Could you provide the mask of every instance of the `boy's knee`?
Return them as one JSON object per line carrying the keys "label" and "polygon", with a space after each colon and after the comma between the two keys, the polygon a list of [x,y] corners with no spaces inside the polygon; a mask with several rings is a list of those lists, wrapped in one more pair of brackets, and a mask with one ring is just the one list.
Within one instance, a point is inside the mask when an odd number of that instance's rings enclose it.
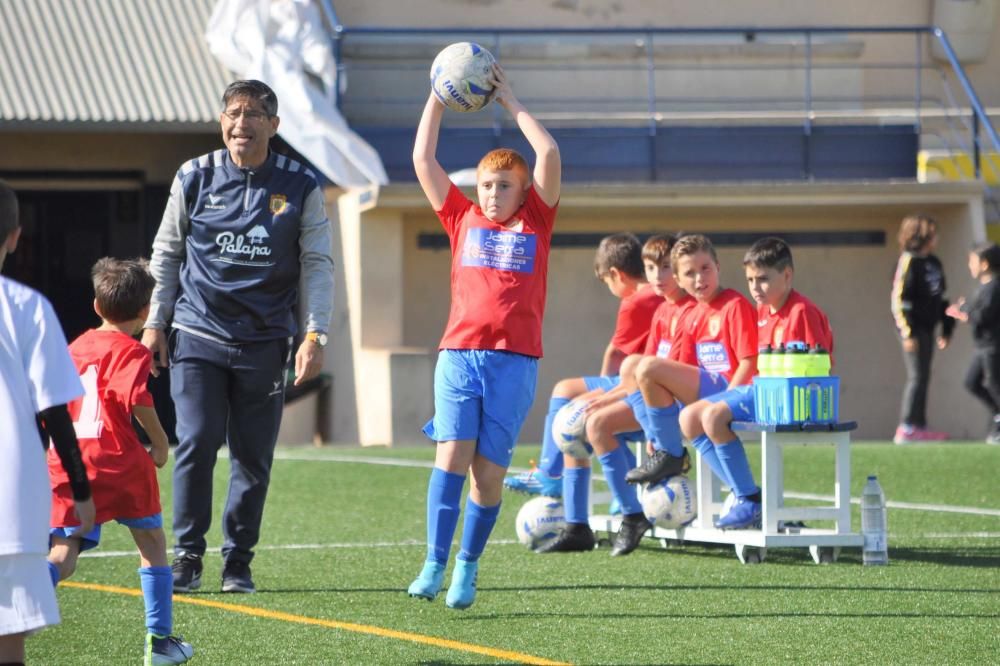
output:
{"label": "boy's knee", "polygon": [[67,557],[65,553],[51,553],[48,557],[48,561],[55,566],[59,573],[59,580],[64,580],[70,577],[75,573],[76,565],[76,557]]}
{"label": "boy's knee", "polygon": [[701,424],[705,433],[715,442],[727,441],[730,430],[730,424],[733,418],[729,406],[723,402],[710,404],[702,413]]}
{"label": "boy's knee", "polygon": [[686,438],[693,439],[703,434],[701,418],[701,411],[696,403],[682,409],[679,416],[679,422],[682,432]]}
{"label": "boy's knee", "polygon": [[649,356],[641,359],[637,364],[635,370],[636,379],[640,385],[645,385],[649,383],[651,375],[659,358]]}
{"label": "boy's knee", "polygon": [[558,382],[553,389],[551,394],[553,398],[563,398],[570,399],[574,398],[581,393],[580,386],[581,379],[577,378],[563,379]]}

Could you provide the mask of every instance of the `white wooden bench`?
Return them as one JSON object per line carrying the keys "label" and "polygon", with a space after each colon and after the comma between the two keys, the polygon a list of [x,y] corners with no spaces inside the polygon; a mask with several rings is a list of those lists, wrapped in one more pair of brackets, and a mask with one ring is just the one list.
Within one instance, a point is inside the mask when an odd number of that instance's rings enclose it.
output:
{"label": "white wooden bench", "polygon": [[[733,544],[740,562],[747,563],[763,561],[768,547],[807,547],[816,563],[835,562],[842,547],[862,547],[863,537],[851,529],[850,480],[850,434],[858,425],[854,422],[830,424],[784,425],[766,425],[739,422],[732,425],[736,432],[759,433],[761,438],[762,529],[722,530],[713,527],[713,521],[719,514],[722,506],[721,485],[701,455],[696,455],[698,516],[690,525],[675,530],[654,527],[646,536],[657,539],[666,547],[670,541]],[[834,445],[835,450],[833,506],[785,506],[783,450],[786,446]],[[616,533],[621,521],[621,516],[595,515],[591,512],[590,527],[598,532]],[[834,522],[832,529],[785,527],[787,523],[818,520]],[[639,446],[640,459],[645,451]]]}

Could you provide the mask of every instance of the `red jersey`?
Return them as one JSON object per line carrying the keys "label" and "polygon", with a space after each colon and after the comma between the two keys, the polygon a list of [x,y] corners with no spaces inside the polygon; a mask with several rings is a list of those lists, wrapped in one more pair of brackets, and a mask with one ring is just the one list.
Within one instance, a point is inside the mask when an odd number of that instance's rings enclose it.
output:
{"label": "red jersey", "polygon": [[655,312],[664,302],[664,298],[656,293],[650,285],[643,285],[634,293],[622,299],[620,305],[617,317],[616,328],[611,340],[611,346],[627,355],[641,353],[646,346]]}
{"label": "red jersey", "polygon": [[[730,382],[740,360],[747,358],[755,359],[757,354],[757,329],[755,312],[749,301],[737,291],[724,288],[710,303],[699,302],[691,310],[686,320],[684,335],[689,337],[687,343],[694,353],[698,365],[706,371],[721,374]],[[749,375],[744,383],[748,383],[752,380]]]}
{"label": "red jersey", "polygon": [[684,350],[680,347],[675,348],[674,343],[678,338],[681,332],[683,319],[696,302],[694,298],[685,292],[681,299],[674,301],[667,299],[660,305],[654,315],[647,341],[643,354],[676,360],[694,365],[693,354],[689,355],[680,354]]}
{"label": "red jersey", "polygon": [[444,204],[437,214],[449,237],[452,253],[451,276],[451,305],[448,323],[439,347],[445,349],[503,350],[535,357],[542,357],[542,322],[546,297],[547,269],[552,233],[557,207],[549,207],[538,195],[533,186],[528,189],[524,202],[507,226],[491,222],[453,183]]}
{"label": "red jersey", "polygon": [[790,341],[801,341],[807,343],[811,348],[818,345],[830,352],[832,364],[833,336],[828,319],[819,307],[796,291],[792,289],[785,302],[778,311],[772,313],[767,304],[758,306],[758,340],[760,346],[769,345],[775,348]]}
{"label": "red jersey", "polygon": [[[79,441],[83,461],[87,469],[96,510],[96,522],[101,523],[120,518],[144,518],[161,512],[156,470],[151,457],[140,442],[131,421],[132,407],[136,405],[153,407],[153,399],[146,386],[152,363],[152,356],[148,349],[131,337],[116,331],[89,330],[70,344],[69,350],[85,389],[85,396],[68,404]],[[71,488],[53,446],[48,451],[49,474],[53,495],[51,526],[62,527],[80,524],[74,513]]]}

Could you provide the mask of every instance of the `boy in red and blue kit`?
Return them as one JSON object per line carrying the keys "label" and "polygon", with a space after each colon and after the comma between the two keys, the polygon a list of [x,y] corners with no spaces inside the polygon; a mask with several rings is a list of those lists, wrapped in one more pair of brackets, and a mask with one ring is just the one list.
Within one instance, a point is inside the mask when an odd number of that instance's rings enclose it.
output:
{"label": "boy in red and blue kit", "polygon": [[[167,559],[156,468],[165,466],[169,456],[168,439],[158,419],[147,385],[153,363],[152,353],[132,336],[140,331],[149,311],[151,296],[155,283],[143,261],[103,258],[91,269],[95,292],[94,310],[102,320],[101,327],[85,332],[68,346],[86,392],[83,398],[72,402],[70,411],[88,472],[96,510],[96,527],[83,533],[74,512],[70,483],[56,455],[50,449],[49,468],[52,496],[49,564],[53,585],[73,575],[80,552],[99,546],[103,523],[113,520],[129,528],[140,554],[139,576],[145,605],[147,634],[144,664],[157,666],[185,663],[193,654],[192,646],[173,634],[172,611],[173,577]],[[150,437],[151,451],[145,451],[132,424],[133,415]]]}
{"label": "boy in red and blue kit", "polygon": [[[811,301],[792,288],[794,268],[790,247],[782,239],[770,237],[756,241],[746,253],[743,261],[749,291],[757,306],[758,344],[775,348],[790,341],[805,342],[811,348],[820,347],[830,353],[832,362],[833,334],[826,315]],[[728,452],[733,445],[742,450],[742,442],[730,427],[733,420],[753,421],[755,417],[754,391],[752,385],[742,385],[686,406],[680,416],[682,431],[701,450],[707,436],[716,452]],[[713,468],[717,476],[731,487],[737,499],[727,513],[719,517],[716,527],[736,529],[759,524],[761,513],[759,490],[752,478],[746,479],[745,470],[737,469],[739,476],[729,477],[727,465],[720,465],[720,469]],[[711,466],[713,459],[710,454],[705,458]]]}
{"label": "boy in red and blue kit", "polygon": [[[645,358],[636,370],[645,408],[644,429],[652,438],[654,451],[642,466],[631,471],[625,478],[632,483],[653,483],[666,477],[683,473],[689,465],[687,451],[683,448],[679,419],[680,408],[727,389],[749,383],[756,371],[757,329],[754,309],[743,295],[720,285],[717,254],[709,239],[701,235],[691,235],[680,238],[671,253],[671,262],[678,284],[698,301],[688,314],[681,340],[673,343],[691,347],[698,366],[656,358]],[[742,444],[715,448],[707,437],[691,441],[721,478],[749,479],[750,492],[757,492]],[[642,515],[629,524],[627,536],[633,548],[651,524]]]}
{"label": "boy in red and blue kit", "polygon": [[561,162],[556,141],[515,97],[502,69],[495,64],[491,77],[495,101],[510,113],[537,157],[532,173],[521,155],[509,149],[493,150],[477,165],[477,205],[464,197],[435,158],[444,106],[430,93],[417,130],[413,156],[417,179],[451,240],[451,309],[435,371],[435,415],[423,430],[438,446],[428,489],[427,506],[427,556],[421,572],[408,589],[410,596],[433,600],[440,591],[460,511],[461,497],[467,473],[472,477],[460,547],[446,599],[448,608],[465,609],[474,603],[479,560],[499,513],[503,478],[510,463],[519,432],[534,399],[538,359],[542,354],[542,322],[545,303],[548,257],[561,186]]}
{"label": "boy in red and blue kit", "polygon": [[[663,295],[647,282],[644,263],[645,248],[633,233],[616,233],[602,239],[595,254],[594,273],[620,301],[614,333],[604,352],[599,375],[568,378],[558,381],[552,391],[543,428],[541,457],[538,466],[527,472],[508,476],[504,482],[505,487],[515,491],[557,497],[563,496],[564,455],[557,446],[552,434],[552,426],[555,416],[562,407],[577,398],[585,399],[612,389],[619,384],[619,371],[624,358],[641,352],[645,346],[654,314],[663,301]],[[629,448],[625,447],[629,468],[635,467],[635,459]]]}

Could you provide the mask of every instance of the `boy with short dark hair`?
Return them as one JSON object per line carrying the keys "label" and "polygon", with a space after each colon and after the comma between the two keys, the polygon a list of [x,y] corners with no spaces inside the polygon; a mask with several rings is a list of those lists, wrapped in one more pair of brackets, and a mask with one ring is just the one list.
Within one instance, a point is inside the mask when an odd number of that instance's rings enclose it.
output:
{"label": "boy with short dark hair", "polygon": [[[72,514],[68,480],[50,453],[49,464],[53,499],[51,521],[49,563],[53,584],[74,574],[80,552],[98,547],[103,523],[113,520],[128,527],[139,551],[141,566],[139,573],[146,612],[145,664],[157,666],[187,662],[193,654],[193,647],[172,633],[172,571],[168,565],[155,467],[165,466],[169,453],[167,437],[159,421],[147,385],[153,360],[151,352],[131,336],[140,332],[150,309],[150,299],[155,283],[144,261],[102,258],[93,266],[92,275],[95,293],[94,310],[102,320],[101,326],[83,333],[68,347],[87,394],[70,406],[84,459],[88,465],[97,511],[95,528],[83,532]],[[147,454],[132,425],[133,415],[149,436],[152,450]]]}
{"label": "boy with short dark hair", "polygon": [[472,475],[461,542],[446,599],[448,608],[466,609],[474,602],[479,561],[500,510],[502,482],[522,425],[534,398],[541,344],[549,250],[561,187],[561,162],[557,142],[514,96],[503,70],[496,64],[491,75],[495,101],[509,112],[536,154],[535,167],[530,173],[525,159],[513,150],[501,149],[489,152],[477,166],[477,207],[453,184],[435,156],[444,106],[430,93],[418,126],[413,154],[414,168],[423,190],[449,237],[451,246],[451,309],[435,372],[435,415],[423,430],[438,446],[429,484],[427,502],[427,553],[423,568],[408,590],[410,596],[433,600],[440,591],[460,511],[460,503],[466,475]]}
{"label": "boy with short dark hair", "polygon": [[[93,527],[95,510],[88,481],[66,404],[84,392],[68,352],[64,335],[49,301],[36,291],[0,275],[0,353],[0,423],[4,432],[0,438],[0,547],[0,663],[24,663],[26,636],[60,620],[58,606],[44,560],[49,546],[45,527],[51,500],[47,482],[45,451],[49,437],[68,476],[73,509],[85,529]],[[15,251],[20,233],[17,199],[12,189],[0,180],[0,268],[8,253]],[[40,440],[36,414],[46,429],[44,440]]]}
{"label": "boy with short dark hair", "polygon": [[[646,284],[642,242],[632,233],[616,233],[602,239],[595,254],[594,273],[620,301],[615,330],[604,352],[599,375],[561,379],[553,388],[543,428],[541,457],[537,467],[527,472],[508,476],[504,482],[505,487],[516,491],[558,497],[563,495],[564,456],[557,446],[552,435],[552,424],[556,413],[567,403],[586,394],[610,390],[618,384],[618,374],[623,359],[629,355],[640,353],[645,346],[654,312],[663,303],[663,296]],[[634,466],[635,461],[630,449],[626,449],[630,467]]]}
{"label": "boy with short dark hair", "polygon": [[[749,383],[756,370],[757,330],[755,313],[747,299],[736,291],[721,287],[719,280],[719,265],[715,249],[707,237],[699,235],[681,237],[671,252],[671,262],[677,282],[698,301],[687,317],[682,344],[690,346],[697,361],[697,366],[656,358],[646,358],[639,365],[637,375],[646,411],[646,431],[652,438],[655,450],[645,463],[625,477],[631,482],[653,483],[669,476],[683,473],[689,465],[687,452],[683,446],[679,420],[680,407],[727,389]],[[742,446],[712,447],[711,442],[695,440],[693,444],[722,479],[731,478],[735,473],[739,478],[752,477]],[[634,521],[624,538],[633,549],[651,524],[643,517]]]}
{"label": "boy with short dark hair", "polygon": [[[768,237],[756,241],[747,252],[743,260],[749,292],[757,305],[758,343],[761,347],[768,345],[775,349],[790,341],[806,342],[811,348],[820,347],[830,353],[832,362],[833,336],[827,317],[820,308],[792,288],[794,268],[790,247],[781,238]],[[753,385],[745,384],[708,397],[685,407],[680,416],[682,431],[700,449],[705,448],[704,437],[708,438],[717,451],[735,446],[742,450],[742,442],[730,427],[733,420],[752,421],[756,418]],[[726,514],[719,517],[716,525],[721,528],[736,529],[758,524],[761,513],[759,490],[751,475],[748,480],[744,474],[733,478],[716,473],[730,486],[738,499]]]}
{"label": "boy with short dark hair", "polygon": [[[635,489],[625,481],[627,471],[635,467],[635,459],[626,441],[646,438],[631,407],[624,398],[636,390],[634,369],[643,355],[669,356],[677,328],[686,309],[693,301],[674,281],[670,265],[670,250],[677,239],[672,235],[658,235],[650,238],[643,246],[642,257],[646,279],[661,300],[648,329],[646,344],[642,353],[629,355],[622,363],[617,385],[590,401],[586,423],[587,439],[601,463],[613,498],[626,518],[642,512]],[[585,551],[595,548],[595,538],[589,526],[589,497],[592,462],[588,459],[574,459],[567,455],[563,484],[566,525],[555,538],[539,549],[539,553]],[[621,554],[617,536],[611,552],[612,556]]]}

